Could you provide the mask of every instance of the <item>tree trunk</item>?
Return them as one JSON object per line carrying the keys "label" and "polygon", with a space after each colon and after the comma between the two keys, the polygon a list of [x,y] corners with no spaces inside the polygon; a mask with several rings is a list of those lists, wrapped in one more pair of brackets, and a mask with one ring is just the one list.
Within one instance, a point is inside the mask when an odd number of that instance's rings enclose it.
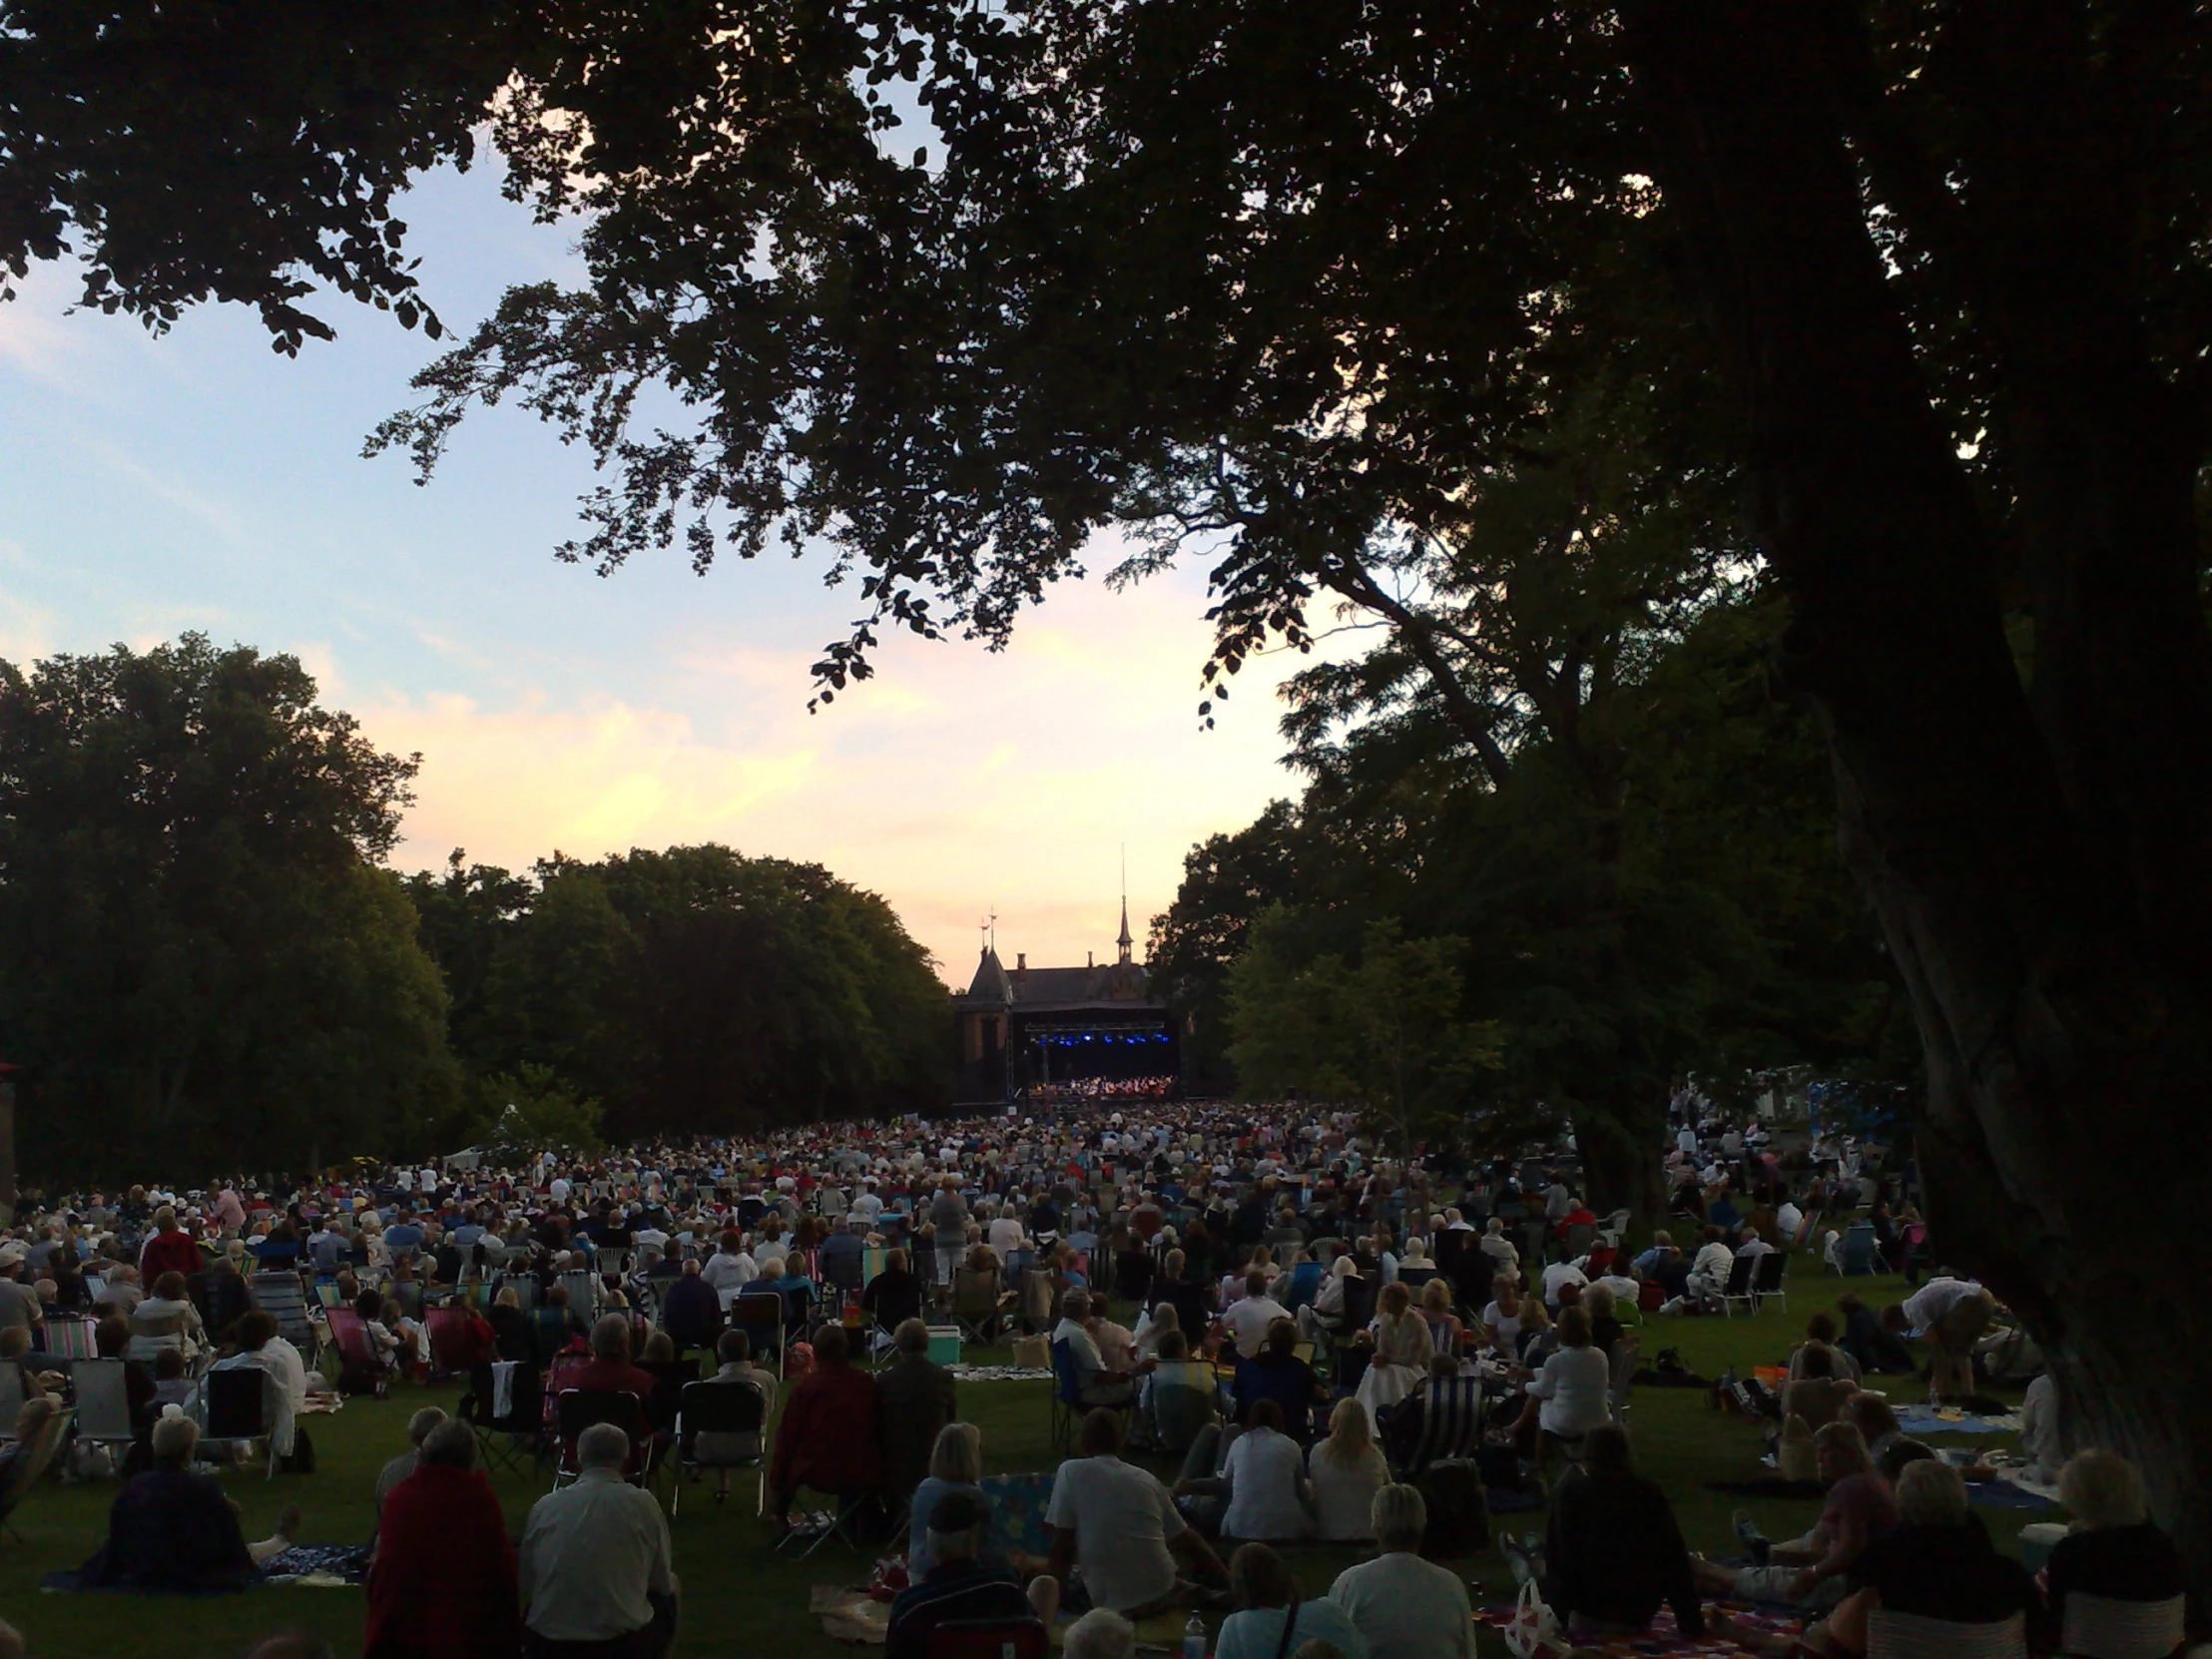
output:
{"label": "tree trunk", "polygon": [[[2212,1366],[2212,1314],[2184,1298],[2148,1313],[2140,1266],[2171,1247],[2173,1222],[2212,1200],[2212,1067],[2206,958],[2212,652],[2195,598],[2196,546],[2170,444],[2130,447],[2122,387],[2144,380],[2124,362],[2069,375],[1998,353],[2002,408],[2030,437],[2013,457],[2036,620],[2035,694],[2023,686],[2004,633],[1991,540],[1928,392],[1867,222],[1833,70],[1835,41],[1802,34],[1813,9],[1714,0],[1637,9],[1629,44],[1669,209],[1680,220],[1689,278],[1743,405],[1750,526],[1793,599],[1786,666],[1824,711],[1836,760],[1845,854],[1877,907],[1921,1024],[1932,1089],[1919,1139],[1931,1215],[1950,1261],[1975,1272],[2020,1314],[2047,1354],[2072,1430],[2135,1459],[2203,1597],[2212,1584],[2212,1420],[2201,1410],[2201,1379]],[[2112,329],[2090,327],[2085,351],[2120,352]],[[2100,517],[2085,489],[2128,505]]]}
{"label": "tree trunk", "polygon": [[1575,1117],[1577,1144],[1582,1157],[1588,1207],[1602,1219],[1620,1208],[1629,1210],[1629,1235],[1640,1241],[1665,1222],[1666,1195],[1656,1152],[1663,1138],[1665,1126],[1664,1103],[1645,1106],[1639,1097],[1628,1097],[1612,1109],[1596,1109]]}

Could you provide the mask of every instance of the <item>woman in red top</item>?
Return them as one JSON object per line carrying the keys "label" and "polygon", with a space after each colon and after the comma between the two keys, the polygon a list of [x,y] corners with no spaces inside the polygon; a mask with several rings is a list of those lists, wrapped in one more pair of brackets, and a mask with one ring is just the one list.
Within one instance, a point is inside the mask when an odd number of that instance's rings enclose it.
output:
{"label": "woman in red top", "polygon": [[472,1467],[476,1441],[467,1423],[452,1419],[432,1431],[422,1445],[416,1469],[389,1492],[379,1514],[375,1555],[368,1582],[362,1659],[514,1659],[522,1645],[516,1558],[499,1504],[485,1476]]}
{"label": "woman in red top", "polygon": [[872,1491],[880,1484],[877,1396],[871,1378],[847,1365],[847,1338],[841,1327],[825,1325],[814,1338],[815,1370],[794,1387],[777,1430],[769,1481],[775,1522],[784,1522],[800,1487],[841,1497]]}

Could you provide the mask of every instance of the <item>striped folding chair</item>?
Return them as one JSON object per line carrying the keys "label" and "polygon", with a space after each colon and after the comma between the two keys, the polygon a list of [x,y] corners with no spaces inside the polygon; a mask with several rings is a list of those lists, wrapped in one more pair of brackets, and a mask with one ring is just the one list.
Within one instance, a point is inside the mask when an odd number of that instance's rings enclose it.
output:
{"label": "striped folding chair", "polygon": [[1867,1659],[2026,1659],[2025,1616],[2018,1613],[1999,1623],[1965,1624],[1877,1608],[1869,1615]]}

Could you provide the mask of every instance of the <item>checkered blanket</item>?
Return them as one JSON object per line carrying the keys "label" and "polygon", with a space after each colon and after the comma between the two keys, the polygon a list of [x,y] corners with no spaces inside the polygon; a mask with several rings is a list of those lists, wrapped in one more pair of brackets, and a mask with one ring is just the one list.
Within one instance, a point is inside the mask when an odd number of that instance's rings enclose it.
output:
{"label": "checkered blanket", "polygon": [[[1662,1608],[1654,1618],[1648,1636],[1577,1644],[1572,1651],[1576,1656],[1597,1655],[1609,1659],[1750,1659],[1752,1652],[1734,1640],[1711,1635],[1695,1641],[1680,1637],[1671,1609]],[[1771,1609],[1756,1609],[1739,1603],[1707,1602],[1706,1615],[1709,1623],[1717,1613],[1727,1613],[1741,1625],[1771,1635],[1794,1635],[1803,1631],[1803,1619]],[[1516,1609],[1511,1603],[1480,1608],[1475,1615],[1477,1622],[1500,1631],[1511,1623]]]}

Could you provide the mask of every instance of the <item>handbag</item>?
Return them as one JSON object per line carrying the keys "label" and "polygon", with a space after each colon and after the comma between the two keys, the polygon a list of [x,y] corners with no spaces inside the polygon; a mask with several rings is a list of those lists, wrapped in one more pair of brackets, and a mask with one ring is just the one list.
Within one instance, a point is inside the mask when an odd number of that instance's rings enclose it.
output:
{"label": "handbag", "polygon": [[1517,1659],[1550,1659],[1567,1651],[1554,1611],[1542,1600],[1538,1583],[1531,1579],[1521,1585],[1512,1617],[1501,1633],[1507,1649]]}

